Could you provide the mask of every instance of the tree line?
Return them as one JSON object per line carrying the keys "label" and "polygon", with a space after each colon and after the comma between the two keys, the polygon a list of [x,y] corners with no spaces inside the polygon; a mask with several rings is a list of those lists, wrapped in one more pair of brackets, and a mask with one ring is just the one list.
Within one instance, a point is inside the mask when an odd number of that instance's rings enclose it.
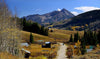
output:
{"label": "tree line", "polygon": [[80,38],[80,36],[78,32],[74,34],[74,38],[72,35],[73,34],[71,34],[69,42],[77,42],[79,40],[81,43],[81,51],[83,55],[86,51],[86,45],[90,45],[97,46],[97,44],[100,44],[100,31],[98,31],[98,34],[96,31],[86,30],[88,31],[84,31],[84,35]]}
{"label": "tree line", "polygon": [[25,18],[21,18],[20,21],[21,21],[21,25],[24,27],[22,29],[25,31],[31,32],[43,35],[48,36],[48,28],[44,28],[44,26],[42,26],[35,22],[29,21],[28,22]]}

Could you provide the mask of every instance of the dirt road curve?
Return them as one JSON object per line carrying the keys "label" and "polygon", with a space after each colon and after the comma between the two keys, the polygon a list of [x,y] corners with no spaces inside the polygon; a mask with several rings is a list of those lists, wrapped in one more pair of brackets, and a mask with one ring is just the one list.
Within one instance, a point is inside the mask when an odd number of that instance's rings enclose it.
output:
{"label": "dirt road curve", "polygon": [[65,45],[62,44],[64,43],[60,43],[60,49],[58,50],[56,59],[67,59],[66,52],[66,50],[67,46]]}

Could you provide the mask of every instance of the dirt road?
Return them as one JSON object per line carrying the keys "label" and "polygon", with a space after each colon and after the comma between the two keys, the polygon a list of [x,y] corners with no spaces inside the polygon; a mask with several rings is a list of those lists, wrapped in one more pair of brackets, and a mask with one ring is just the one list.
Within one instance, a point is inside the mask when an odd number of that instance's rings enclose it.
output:
{"label": "dirt road", "polygon": [[60,43],[60,47],[57,53],[57,55],[56,59],[67,59],[66,52],[67,46],[65,45],[62,44],[64,43]]}

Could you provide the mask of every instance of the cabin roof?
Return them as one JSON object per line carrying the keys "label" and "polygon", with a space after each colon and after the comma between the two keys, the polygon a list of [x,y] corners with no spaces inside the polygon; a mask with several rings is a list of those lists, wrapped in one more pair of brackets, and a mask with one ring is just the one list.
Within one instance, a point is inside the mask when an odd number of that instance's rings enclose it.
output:
{"label": "cabin roof", "polygon": [[49,44],[51,42],[45,42],[45,44]]}
{"label": "cabin roof", "polygon": [[27,43],[21,43],[21,46],[25,46],[28,47],[30,45]]}
{"label": "cabin roof", "polygon": [[24,51],[28,53],[32,53],[30,51],[26,50],[23,48],[22,47],[22,51]]}

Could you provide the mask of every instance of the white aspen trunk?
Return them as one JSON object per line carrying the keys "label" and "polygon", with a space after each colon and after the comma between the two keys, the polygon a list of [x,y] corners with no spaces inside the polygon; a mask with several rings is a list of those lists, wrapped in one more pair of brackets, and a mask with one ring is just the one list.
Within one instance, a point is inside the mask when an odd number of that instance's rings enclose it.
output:
{"label": "white aspen trunk", "polygon": [[[17,25],[20,25],[18,24],[17,24],[17,20],[15,15],[15,19],[12,19],[10,14],[4,2],[2,3],[1,1],[3,0],[0,0],[1,4],[0,2],[0,52],[5,52],[5,51],[12,54],[13,55],[18,56],[22,56],[20,50],[21,49],[20,44],[20,40],[22,39],[21,36],[20,29]],[[3,3],[4,3],[4,4],[3,5]]]}

